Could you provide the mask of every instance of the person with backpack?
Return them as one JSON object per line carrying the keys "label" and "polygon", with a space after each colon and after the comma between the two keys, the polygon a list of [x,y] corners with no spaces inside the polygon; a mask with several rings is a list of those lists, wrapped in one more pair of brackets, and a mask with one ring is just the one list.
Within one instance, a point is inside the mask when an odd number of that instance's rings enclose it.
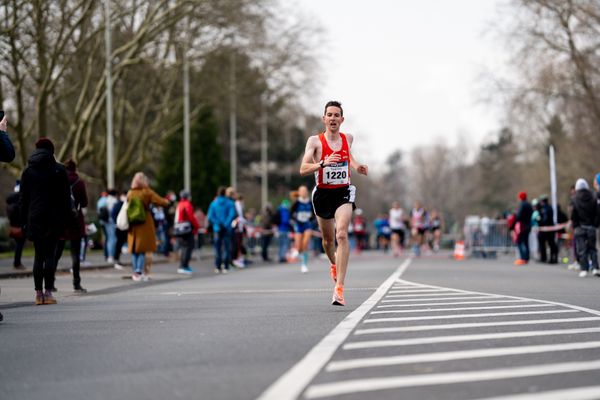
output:
{"label": "person with backpack", "polygon": [[194,238],[197,233],[200,226],[194,214],[194,210],[191,201],[191,194],[186,190],[182,190],[180,193],[180,200],[176,208],[175,224],[174,231],[179,240],[179,246],[181,251],[180,262],[180,267],[177,272],[181,274],[192,274],[193,271],[189,264],[193,250],[195,246],[195,242]]}
{"label": "person with backpack", "polygon": [[128,238],[128,244],[132,257],[133,269],[132,280],[138,282],[146,278],[141,275],[144,270],[145,252],[155,252],[157,248],[155,228],[151,213],[149,208],[151,203],[164,207],[169,206],[169,201],[161,197],[149,187],[148,179],[143,172],[137,172],[134,176],[131,185],[131,189],[127,196],[128,205],[127,210],[127,218],[129,223]]}
{"label": "person with backpack", "polygon": [[21,220],[25,225],[26,237],[33,241],[35,252],[33,270],[35,290],[35,305],[58,303],[52,294],[55,278],[55,271],[56,249],[59,237],[63,232],[66,226],[66,222],[72,217],[71,208],[70,188],[66,170],[61,164],[57,163],[54,157],[54,145],[50,139],[43,137],[37,140],[35,144],[36,149],[28,159],[28,164],[22,174],[20,191],[21,195]]}
{"label": "person with backpack", "polygon": [[67,223],[65,230],[57,244],[55,266],[57,266],[64,250],[66,241],[70,241],[70,250],[72,261],[73,285],[75,293],[85,293],[88,291],[81,286],[80,267],[80,258],[81,240],[85,235],[85,221],[82,209],[88,206],[88,197],[85,182],[79,176],[76,171],[76,163],[72,160],[68,160],[65,164],[70,187],[71,198],[72,198],[71,204],[72,214]]}

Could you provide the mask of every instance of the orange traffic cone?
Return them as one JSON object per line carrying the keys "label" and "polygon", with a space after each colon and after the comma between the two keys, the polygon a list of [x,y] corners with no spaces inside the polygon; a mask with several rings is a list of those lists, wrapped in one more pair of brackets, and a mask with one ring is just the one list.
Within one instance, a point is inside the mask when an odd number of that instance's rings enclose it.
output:
{"label": "orange traffic cone", "polygon": [[456,241],[453,256],[455,260],[464,260],[465,258],[465,250],[464,241]]}

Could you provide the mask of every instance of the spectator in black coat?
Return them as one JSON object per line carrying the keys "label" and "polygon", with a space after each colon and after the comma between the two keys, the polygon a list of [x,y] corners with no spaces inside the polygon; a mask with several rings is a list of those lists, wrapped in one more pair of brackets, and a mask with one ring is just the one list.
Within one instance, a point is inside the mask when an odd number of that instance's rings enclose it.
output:
{"label": "spectator in black coat", "polygon": [[542,229],[554,226],[553,210],[548,201],[548,197],[544,195],[540,197],[540,215],[541,217],[539,223],[541,229],[539,235],[540,257],[540,262],[546,262],[548,261],[546,249],[546,244],[550,248],[550,253],[549,264],[556,264],[558,259],[558,247],[556,241],[556,231],[547,231]]}
{"label": "spectator in black coat", "polygon": [[75,208],[71,210],[72,214],[69,219],[65,230],[58,243],[56,252],[55,269],[63,253],[66,241],[70,241],[70,250],[72,261],[73,283],[75,293],[85,293],[88,291],[81,286],[80,269],[81,240],[86,236],[85,227],[85,222],[82,209],[88,206],[88,197],[85,183],[79,176],[76,171],[76,164],[73,160],[69,160],[65,164],[71,192],[73,196],[72,205]]}
{"label": "spectator in black coat", "polygon": [[533,209],[531,205],[527,200],[527,196],[526,192],[518,192],[518,198],[520,201],[520,205],[515,218],[515,229],[517,232],[517,245],[519,250],[520,258],[514,262],[517,265],[523,265],[528,263],[530,258],[529,249],[529,236],[531,229],[531,218],[533,213]]}
{"label": "spectator in black coat", "polygon": [[571,219],[574,230],[574,239],[576,243],[577,257],[581,271],[579,277],[586,277],[591,266],[593,275],[599,275],[596,244],[596,230],[600,221],[600,212],[596,196],[589,188],[587,182],[583,179],[578,179],[575,186],[576,191],[571,203]]}
{"label": "spectator in black coat", "polygon": [[71,201],[69,184],[65,168],[54,159],[54,146],[50,139],[43,137],[35,142],[36,149],[29,158],[28,163],[21,177],[21,218],[25,226],[25,233],[28,239],[33,240],[35,252],[33,270],[36,294],[35,301],[37,305],[44,304],[55,304],[56,301],[52,294],[55,277],[55,263],[56,249],[59,237],[66,227],[66,223],[71,217]]}

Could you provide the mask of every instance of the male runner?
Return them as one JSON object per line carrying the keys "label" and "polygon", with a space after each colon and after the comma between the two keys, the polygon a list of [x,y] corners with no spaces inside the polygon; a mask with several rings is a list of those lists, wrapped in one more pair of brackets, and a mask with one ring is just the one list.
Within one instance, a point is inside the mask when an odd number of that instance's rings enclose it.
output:
{"label": "male runner", "polygon": [[[354,206],[356,188],[350,184],[350,167],[354,168],[359,174],[368,175],[368,166],[357,162],[349,151],[353,142],[353,135],[340,133],[340,127],[344,120],[341,102],[331,101],[326,104],[322,120],[325,126],[325,132],[308,138],[299,173],[303,176],[315,173],[316,185],[312,193],[312,199],[315,212],[323,237],[322,241],[325,252],[330,261],[330,275],[336,284],[334,290],[332,304],[341,306],[345,305],[343,290],[349,256],[348,229]],[[336,252],[335,239],[338,245]]]}

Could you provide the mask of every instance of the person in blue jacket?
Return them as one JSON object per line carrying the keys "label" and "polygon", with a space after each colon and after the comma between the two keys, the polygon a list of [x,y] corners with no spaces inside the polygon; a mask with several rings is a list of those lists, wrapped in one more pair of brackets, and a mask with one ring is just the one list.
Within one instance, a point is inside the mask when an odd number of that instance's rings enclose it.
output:
{"label": "person in blue jacket", "polygon": [[214,237],[215,257],[215,273],[227,273],[232,260],[231,257],[231,240],[233,232],[232,227],[232,223],[237,216],[234,202],[226,196],[226,187],[219,187],[216,198],[209,205],[207,217],[212,228]]}

